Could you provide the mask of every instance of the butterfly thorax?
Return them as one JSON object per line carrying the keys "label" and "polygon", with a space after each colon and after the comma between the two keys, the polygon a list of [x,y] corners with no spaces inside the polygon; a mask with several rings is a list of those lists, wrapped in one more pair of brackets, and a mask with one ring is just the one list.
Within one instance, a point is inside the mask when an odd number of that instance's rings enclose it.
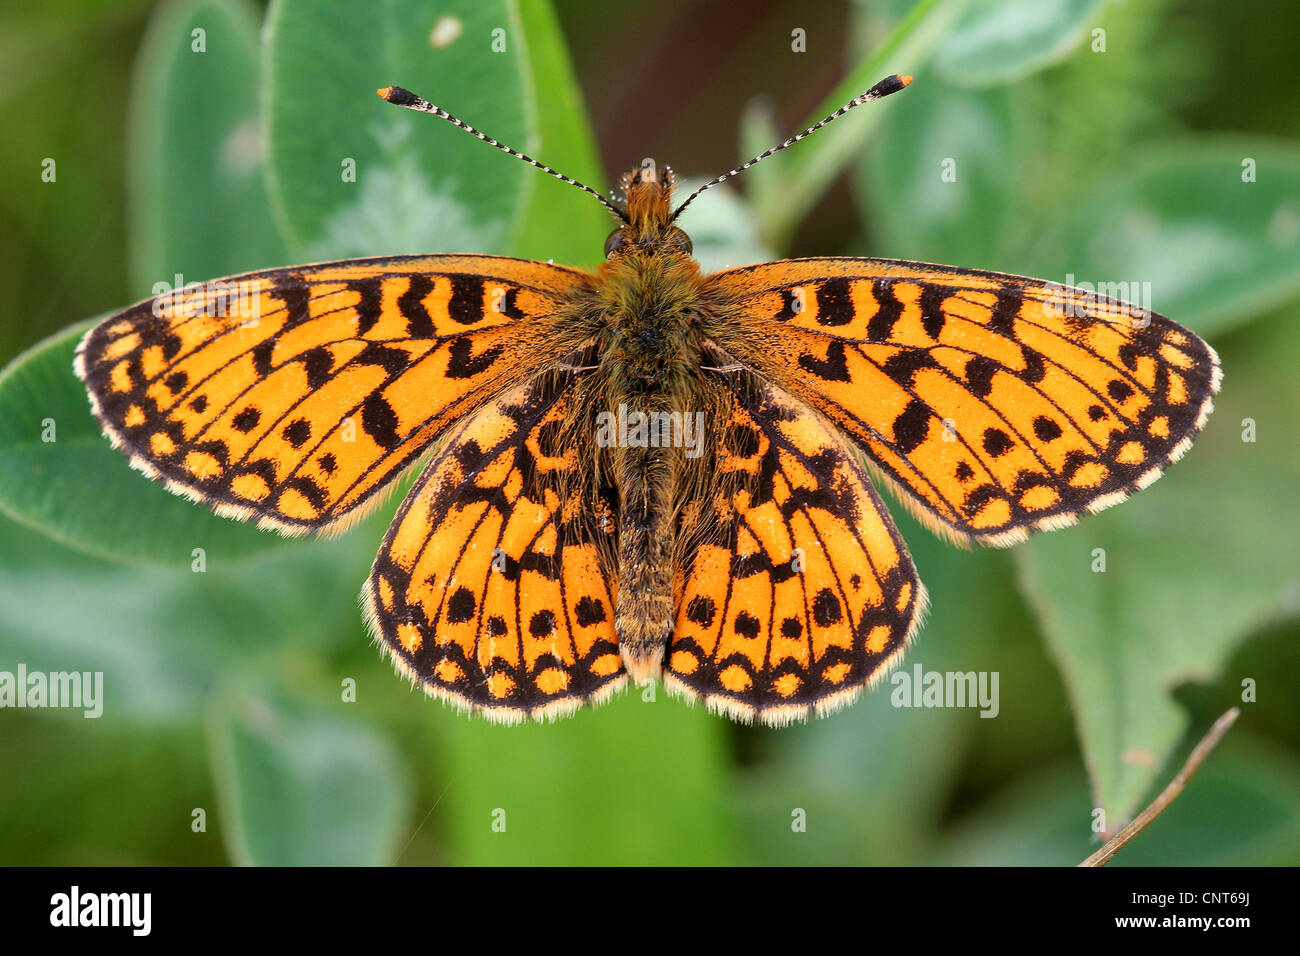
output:
{"label": "butterfly thorax", "polygon": [[666,167],[661,179],[652,160],[646,159],[638,169],[624,175],[621,182],[627,221],[612,233],[606,243],[606,260],[597,274],[605,336],[602,360],[605,373],[622,388],[645,393],[663,393],[680,389],[698,370],[702,340],[699,327],[701,277],[698,265],[691,256],[691,240],[670,220],[674,174]]}

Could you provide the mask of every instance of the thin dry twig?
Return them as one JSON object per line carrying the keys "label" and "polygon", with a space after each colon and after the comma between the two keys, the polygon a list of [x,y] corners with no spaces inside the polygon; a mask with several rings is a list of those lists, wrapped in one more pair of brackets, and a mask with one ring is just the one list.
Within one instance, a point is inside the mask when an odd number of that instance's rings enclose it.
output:
{"label": "thin dry twig", "polygon": [[1240,714],[1239,708],[1233,707],[1219,717],[1191,753],[1180,771],[1160,794],[1132,821],[1094,853],[1080,863],[1078,867],[1096,867],[1105,865],[1120,850],[1157,817],[1177,798],[1208,755],[1218,744]]}

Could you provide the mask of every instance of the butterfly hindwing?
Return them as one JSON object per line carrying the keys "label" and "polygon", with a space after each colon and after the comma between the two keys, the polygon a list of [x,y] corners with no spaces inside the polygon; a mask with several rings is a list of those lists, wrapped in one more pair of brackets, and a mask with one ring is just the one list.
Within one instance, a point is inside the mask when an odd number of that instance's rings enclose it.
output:
{"label": "butterfly hindwing", "polygon": [[93,408],[109,437],[147,474],[223,513],[292,534],[322,530],[350,520],[424,450],[448,422],[543,364],[551,353],[550,322],[590,279],[576,270],[535,262],[487,256],[409,256],[332,263],[259,272],[197,285],[138,304],[107,319],[88,333],[79,347],[76,368],[90,391]]}
{"label": "butterfly hindwing", "polygon": [[674,692],[703,698],[711,709],[739,719],[777,725],[829,712],[849,703],[904,647],[924,608],[924,592],[903,542],[864,472],[830,425],[782,391],[746,377],[736,385],[728,419],[717,428],[717,478],[708,526],[716,530],[693,550],[679,576],[676,627],[665,662],[665,683]]}
{"label": "butterfly hindwing", "polygon": [[790,260],[710,276],[708,287],[727,319],[716,336],[728,351],[816,408],[845,430],[930,526],[961,539],[1002,546],[1023,539],[1029,531],[1070,525],[1083,513],[1100,511],[1150,483],[1184,453],[1211,410],[1220,375],[1216,354],[1200,338],[1160,315],[1076,289],[1013,276],[888,260],[846,258]]}
{"label": "butterfly hindwing", "polygon": [[508,392],[453,428],[401,507],[383,543],[364,594],[372,626],[399,667],[432,694],[502,722],[565,715],[587,701],[607,697],[626,682],[614,627],[615,588],[606,571],[615,524],[607,515],[594,514],[574,477],[581,464],[562,431],[572,397],[572,373],[554,373]]}

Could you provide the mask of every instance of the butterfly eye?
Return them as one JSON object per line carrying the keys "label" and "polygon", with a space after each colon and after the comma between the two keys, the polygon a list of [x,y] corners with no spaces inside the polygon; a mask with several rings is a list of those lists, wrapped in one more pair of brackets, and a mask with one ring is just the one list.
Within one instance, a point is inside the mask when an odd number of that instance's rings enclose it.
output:
{"label": "butterfly eye", "polygon": [[690,255],[693,251],[693,244],[689,236],[683,231],[679,229],[675,229],[668,242],[685,255]]}
{"label": "butterfly eye", "polygon": [[606,240],[604,248],[604,253],[607,259],[611,257],[614,253],[621,250],[626,244],[626,238],[623,228],[619,227],[609,234]]}

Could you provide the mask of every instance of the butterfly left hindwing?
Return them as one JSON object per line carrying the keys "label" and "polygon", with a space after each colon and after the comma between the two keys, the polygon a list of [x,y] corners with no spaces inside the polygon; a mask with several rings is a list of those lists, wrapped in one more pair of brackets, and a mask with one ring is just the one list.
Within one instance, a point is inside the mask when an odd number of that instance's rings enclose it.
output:
{"label": "butterfly left hindwing", "polygon": [[[589,700],[601,700],[627,683],[613,622],[616,589],[608,572],[614,522],[592,511],[575,450],[560,434],[573,400],[572,372],[559,372],[514,389],[477,412],[451,432],[402,505],[380,549],[364,594],[369,620],[398,667],[438,697],[501,722],[565,715]],[[607,490],[600,499],[612,510]]]}

